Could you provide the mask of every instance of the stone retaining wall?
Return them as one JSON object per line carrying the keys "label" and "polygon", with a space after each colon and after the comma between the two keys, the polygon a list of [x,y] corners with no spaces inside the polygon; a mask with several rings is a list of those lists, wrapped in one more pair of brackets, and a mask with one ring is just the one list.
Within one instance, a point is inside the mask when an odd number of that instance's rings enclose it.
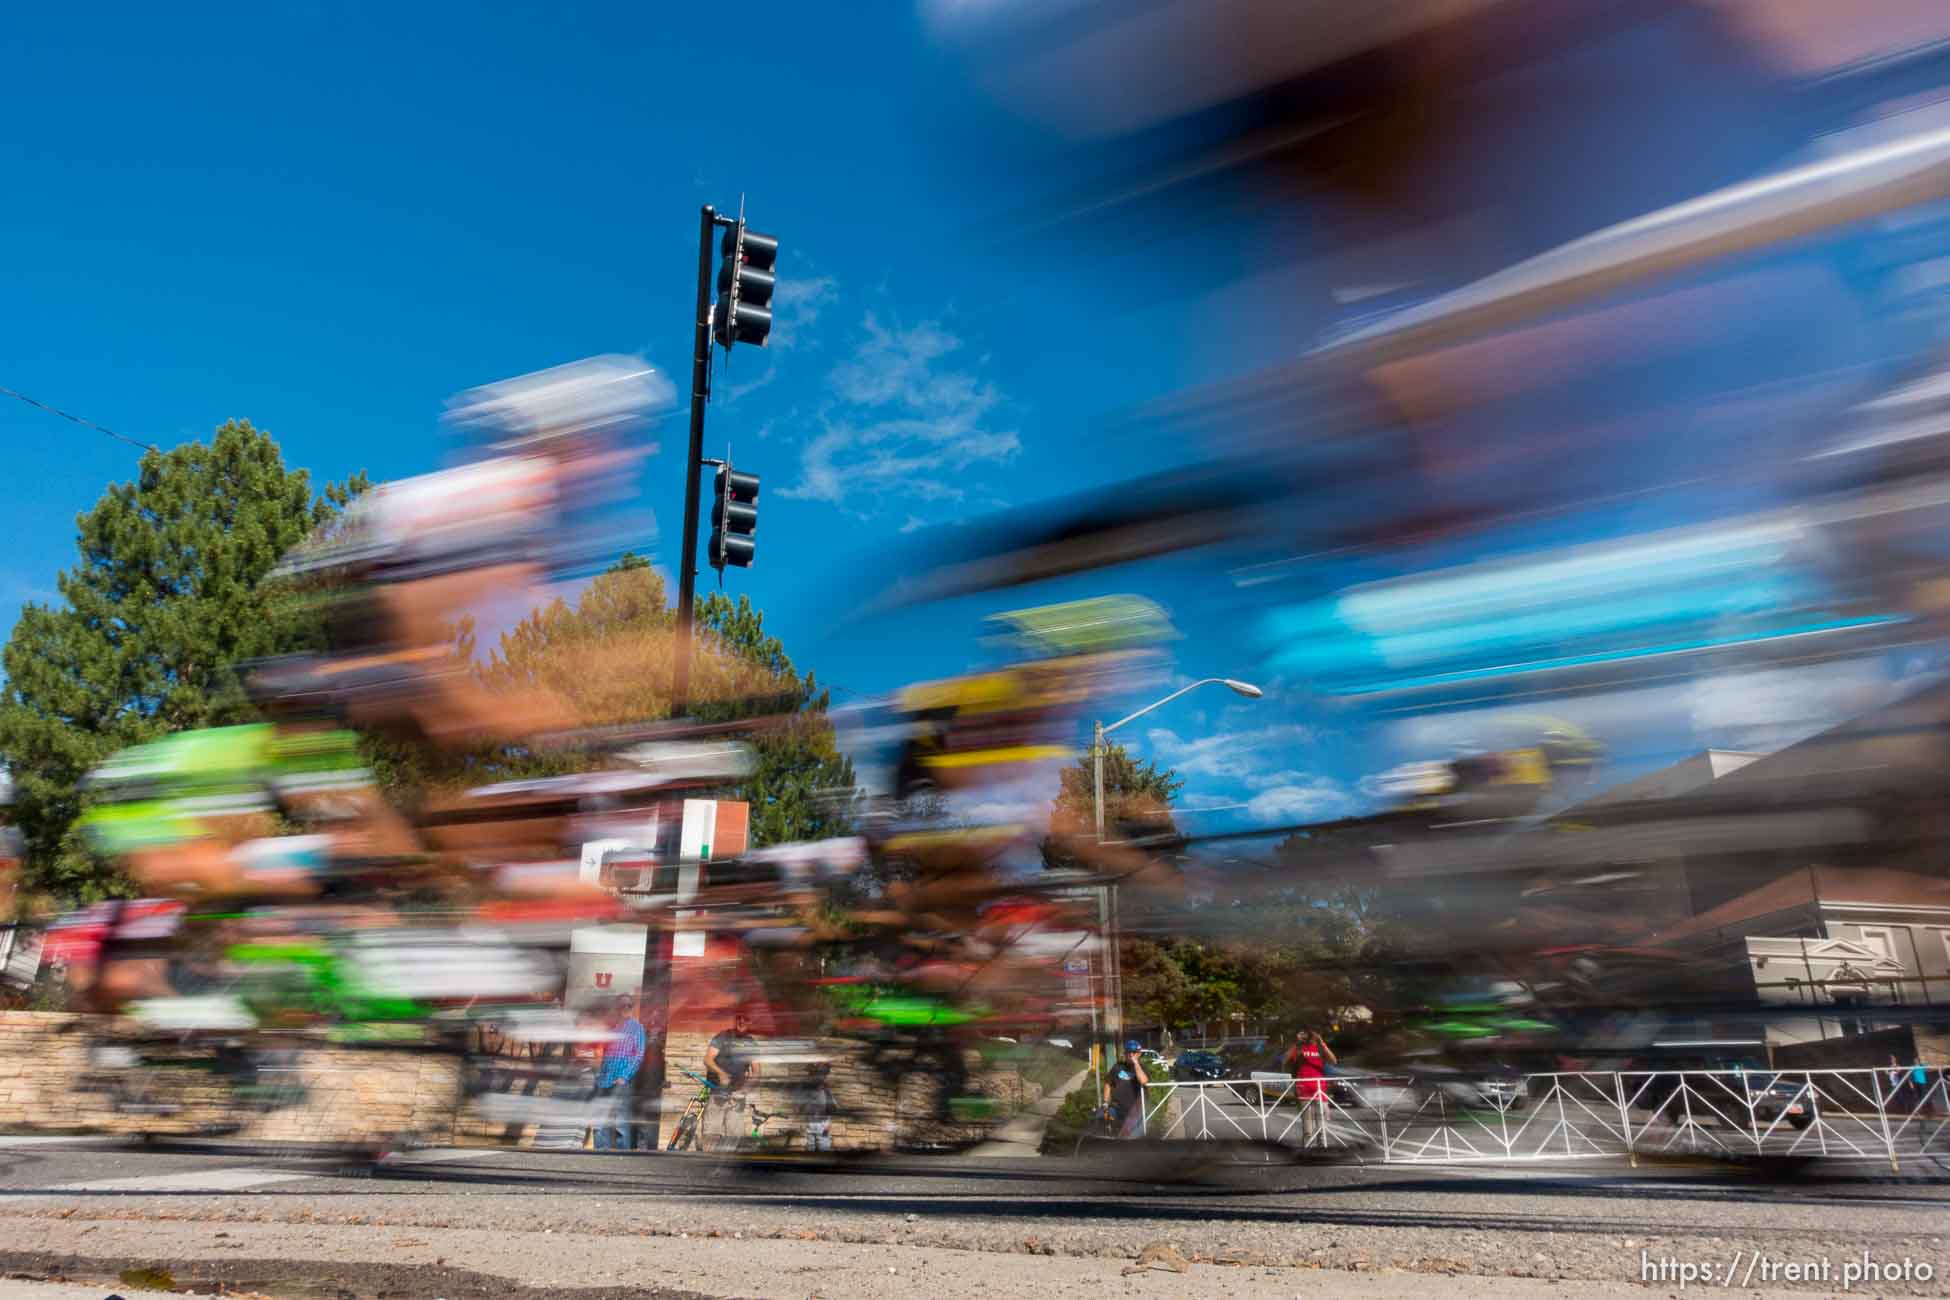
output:
{"label": "stone retaining wall", "polygon": [[304,1104],[258,1113],[238,1112],[222,1085],[175,1084],[159,1092],[184,1109],[166,1116],[118,1114],[108,1094],[87,1090],[89,1044],[102,1025],[98,1018],[68,1013],[0,1012],[0,1129],[129,1133],[186,1134],[234,1127],[240,1136],[275,1142],[359,1142],[409,1132],[433,1141],[451,1141],[456,1137],[455,1104],[458,1094],[458,1062],[431,1053],[317,1048],[301,1053],[296,1062]]}
{"label": "stone retaining wall", "polygon": [[[923,1118],[935,1113],[935,1083],[917,1075],[903,1080],[898,1091],[885,1085],[865,1063],[861,1046],[849,1040],[817,1039],[817,1050],[831,1059],[829,1085],[837,1107],[830,1131],[835,1150],[887,1150],[902,1142],[977,1136],[971,1131],[932,1124]],[[809,1074],[805,1067],[777,1066],[746,1094],[749,1103],[770,1116],[761,1136],[788,1146],[801,1146],[805,1127],[803,1111]],[[666,1143],[699,1088],[682,1070],[704,1073],[703,1062],[710,1034],[681,1032],[670,1035],[663,1114],[668,1117],[662,1133]],[[972,1053],[964,1057],[971,1081],[1007,1115],[1041,1100],[1042,1090],[1012,1069],[981,1070],[979,1058]]]}
{"label": "stone retaining wall", "polygon": [[[460,1105],[459,1063],[446,1054],[380,1049],[309,1048],[296,1061],[304,1089],[303,1103],[259,1114],[238,1114],[221,1086],[176,1086],[169,1095],[186,1109],[169,1116],[118,1115],[106,1095],[85,1090],[90,1039],[102,1028],[99,1018],[67,1013],[0,1012],[0,1131],[194,1133],[226,1126],[246,1138],[275,1142],[353,1143],[406,1134],[434,1143],[531,1145],[538,1135],[533,1126],[510,1132],[503,1123],[486,1121]],[[897,1097],[864,1067],[858,1043],[823,1039],[819,1047],[834,1059],[830,1084],[840,1111],[832,1126],[833,1146],[842,1150],[887,1149],[897,1141],[927,1135],[915,1117],[932,1112],[926,1079],[906,1079]],[[758,1108],[776,1116],[763,1128],[766,1138],[796,1145],[803,1134],[803,1068],[780,1068],[751,1094]],[[708,1035],[676,1034],[669,1043],[669,1066],[663,1142],[697,1089],[681,1069],[701,1071]],[[1010,1069],[979,1072],[970,1058],[971,1078],[1009,1114],[1040,1099],[1042,1091]]]}

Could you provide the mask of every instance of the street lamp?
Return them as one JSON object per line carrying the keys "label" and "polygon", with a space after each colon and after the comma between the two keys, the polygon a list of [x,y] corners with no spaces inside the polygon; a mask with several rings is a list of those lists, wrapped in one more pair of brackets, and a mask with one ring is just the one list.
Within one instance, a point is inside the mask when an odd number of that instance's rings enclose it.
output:
{"label": "street lamp", "polygon": [[1222,685],[1242,696],[1255,699],[1263,697],[1263,691],[1258,686],[1238,680],[1222,678],[1209,678],[1194,682],[1108,726],[1100,721],[1096,723],[1093,749],[1094,761],[1094,795],[1096,839],[1100,844],[1104,838],[1104,779],[1103,775],[1104,739],[1108,734],[1202,686],[1214,684]]}
{"label": "street lamp", "polygon": [[[1200,687],[1213,684],[1222,685],[1242,696],[1255,699],[1263,697],[1264,692],[1257,685],[1229,678],[1206,678],[1192,683],[1153,703],[1107,726],[1100,721],[1096,723],[1093,747],[1094,779],[1094,801],[1096,840],[1101,845],[1104,840],[1104,738],[1110,733]],[[1121,1043],[1122,1027],[1121,976],[1116,948],[1117,912],[1114,884],[1099,888],[1100,932],[1105,938],[1104,981],[1109,1024],[1107,1028],[1113,1043]]]}

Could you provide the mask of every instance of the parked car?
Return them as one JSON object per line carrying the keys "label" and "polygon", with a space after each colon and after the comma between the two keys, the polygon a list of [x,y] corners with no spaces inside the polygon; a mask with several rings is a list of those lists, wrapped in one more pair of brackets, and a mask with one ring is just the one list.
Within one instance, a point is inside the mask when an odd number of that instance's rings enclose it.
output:
{"label": "parked car", "polygon": [[1250,1089],[1234,1089],[1241,1094],[1242,1100],[1256,1100],[1263,1104],[1291,1098],[1294,1081],[1291,1074],[1282,1070],[1254,1069],[1249,1073]]}
{"label": "parked car", "polygon": [[1193,1050],[1182,1053],[1171,1065],[1173,1080],[1179,1082],[1212,1082],[1225,1080],[1230,1077],[1230,1069],[1225,1057],[1215,1051]]}
{"label": "parked car", "polygon": [[1520,1111],[1527,1105],[1528,1097],[1522,1080],[1517,1077],[1497,1075],[1474,1078],[1468,1085],[1473,1096],[1473,1104],[1498,1111]]}
{"label": "parked car", "polygon": [[1364,1109],[1387,1114],[1413,1114],[1423,1099],[1407,1076],[1360,1075],[1329,1077],[1329,1094],[1336,1104],[1346,1109]]}
{"label": "parked car", "polygon": [[1478,1067],[1466,1070],[1446,1065],[1427,1064],[1410,1070],[1411,1084],[1424,1104],[1437,1104],[1444,1109],[1485,1110],[1504,1112],[1521,1110],[1528,1101],[1521,1076],[1512,1071],[1494,1066]]}
{"label": "parked car", "polygon": [[1813,1121],[1812,1096],[1799,1084],[1789,1080],[1768,1080],[1761,1076],[1748,1075],[1748,1094],[1754,1122],[1763,1127],[1772,1126],[1784,1117],[1790,1126],[1797,1130],[1806,1129]]}
{"label": "parked car", "polygon": [[1269,1041],[1264,1036],[1223,1040],[1216,1050],[1229,1059],[1255,1057],[1268,1052]]}

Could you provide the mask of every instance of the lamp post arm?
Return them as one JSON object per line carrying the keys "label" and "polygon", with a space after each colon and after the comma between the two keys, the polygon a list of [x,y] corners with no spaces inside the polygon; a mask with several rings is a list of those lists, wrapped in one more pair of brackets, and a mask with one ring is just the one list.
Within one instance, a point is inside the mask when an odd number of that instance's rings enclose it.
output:
{"label": "lamp post arm", "polygon": [[1226,679],[1213,677],[1196,681],[1118,721],[1102,727],[1102,733],[1107,734],[1177,699],[1193,690],[1208,684],[1224,684]]}

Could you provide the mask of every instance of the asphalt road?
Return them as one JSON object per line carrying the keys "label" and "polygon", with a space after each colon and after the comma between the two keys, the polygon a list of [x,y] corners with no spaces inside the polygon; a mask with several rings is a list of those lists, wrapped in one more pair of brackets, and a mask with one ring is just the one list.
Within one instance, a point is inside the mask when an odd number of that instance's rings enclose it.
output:
{"label": "asphalt road", "polygon": [[[1872,1162],[1834,1163],[1786,1182],[1727,1166],[1417,1167],[1228,1163],[1211,1147],[1143,1160],[1133,1146],[1084,1160],[875,1159],[814,1165],[783,1159],[737,1162],[699,1155],[607,1155],[474,1149],[418,1152],[380,1169],[223,1144],[142,1147],[105,1140],[0,1138],[0,1274],[115,1279],[123,1268],[150,1268],[177,1284],[288,1297],[392,1295],[775,1296],[907,1294],[923,1273],[933,1294],[965,1275],[986,1295],[1082,1296],[1118,1282],[1148,1248],[1165,1262],[1127,1285],[1176,1297],[1329,1291],[1342,1295],[1431,1294],[1465,1295],[1524,1286],[1516,1278],[1577,1280],[1593,1295],[1639,1286],[1666,1259],[1746,1270],[1743,1289],[1807,1294],[1842,1294],[1839,1270],[1851,1259],[1907,1268],[1907,1278],[1847,1294],[1950,1294],[1950,1167],[1910,1166],[1899,1179]],[[1829,1288],[1782,1285],[1783,1268],[1827,1261]]]}

